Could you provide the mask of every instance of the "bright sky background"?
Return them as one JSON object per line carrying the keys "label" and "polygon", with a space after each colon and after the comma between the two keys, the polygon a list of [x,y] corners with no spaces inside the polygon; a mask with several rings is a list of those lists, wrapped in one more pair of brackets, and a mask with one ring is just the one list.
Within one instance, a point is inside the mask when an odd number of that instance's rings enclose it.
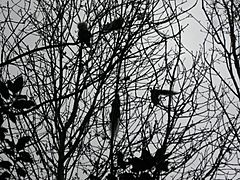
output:
{"label": "bright sky background", "polygon": [[[189,50],[194,52],[199,50],[205,36],[205,35],[202,31],[201,33],[202,28],[197,21],[192,18],[189,18],[184,21],[183,25],[188,24],[189,24],[183,34],[183,43]],[[201,7],[201,2],[198,2],[197,4],[190,12],[193,16],[194,17],[202,23],[206,23],[206,18]],[[187,6],[191,6],[195,1],[189,1]]]}

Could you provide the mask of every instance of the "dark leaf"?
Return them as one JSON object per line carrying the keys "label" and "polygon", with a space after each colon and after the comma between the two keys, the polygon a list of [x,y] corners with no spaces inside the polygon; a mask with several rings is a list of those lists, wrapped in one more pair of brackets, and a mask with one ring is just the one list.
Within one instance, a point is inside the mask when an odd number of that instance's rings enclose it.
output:
{"label": "dark leaf", "polygon": [[14,142],[10,141],[9,139],[5,139],[5,140],[11,149],[14,149],[15,145]]}
{"label": "dark leaf", "polygon": [[5,133],[8,132],[6,128],[2,127],[0,127],[0,139],[2,142],[5,138]]}
{"label": "dark leaf", "polygon": [[123,152],[122,154],[119,150],[117,153],[117,164],[119,168],[126,169],[126,162],[124,161],[124,157]]}
{"label": "dark leaf", "polygon": [[160,162],[161,161],[162,162],[166,160],[164,159],[166,159],[172,154],[170,153],[166,153],[166,147],[162,146],[164,147],[162,147],[158,149],[157,150],[155,154],[154,158],[156,162]]}
{"label": "dark leaf", "polygon": [[0,127],[0,132],[7,133],[8,131],[6,128],[2,127]]}
{"label": "dark leaf", "polygon": [[0,92],[3,98],[8,99],[10,96],[7,86],[5,85],[6,84],[1,81],[0,82]]}
{"label": "dark leaf", "polygon": [[26,137],[21,137],[18,141],[16,147],[17,151],[24,149],[27,143],[30,141],[31,137],[29,136],[24,136]]}
{"label": "dark leaf", "polygon": [[154,158],[155,159],[156,167],[156,171],[160,172],[161,171],[168,171],[168,166],[169,162],[166,159],[171,155],[170,153],[166,154],[166,148],[167,150],[166,146],[163,146],[157,150]]}
{"label": "dark leaf", "polygon": [[23,77],[22,76],[18,76],[14,82],[12,86],[11,92],[12,91],[14,93],[16,93],[20,91],[23,87]]}
{"label": "dark leaf", "polygon": [[88,178],[90,180],[99,180],[101,179],[97,177],[92,174],[90,174]]}
{"label": "dark leaf", "polygon": [[154,105],[158,105],[159,103],[159,96],[162,95],[169,96],[178,94],[178,92],[170,91],[171,90],[166,90],[152,89],[151,92],[151,100]]}
{"label": "dark leaf", "polygon": [[19,100],[17,100],[13,102],[12,107],[16,108],[17,109],[26,109],[24,108],[28,109],[34,106],[35,106],[35,102],[30,100],[26,100],[28,101],[21,99]]}
{"label": "dark leaf", "polygon": [[145,13],[138,13],[137,16],[137,20],[143,20],[145,16]]}
{"label": "dark leaf", "polygon": [[10,91],[14,91],[12,90],[13,88],[13,84],[11,80],[8,80],[7,82],[7,86]]}
{"label": "dark leaf", "polygon": [[145,172],[141,173],[141,174],[139,178],[139,180],[153,180],[153,179],[149,173]]}
{"label": "dark leaf", "polygon": [[6,179],[10,178],[10,176],[11,176],[9,172],[6,171],[4,172],[0,175],[0,179],[3,180],[8,180]]}
{"label": "dark leaf", "polygon": [[0,131],[0,139],[2,142],[5,138],[5,134],[4,133]]}
{"label": "dark leaf", "polygon": [[130,76],[127,76],[125,77],[124,78],[125,81],[130,80]]}
{"label": "dark leaf", "polygon": [[16,119],[15,115],[11,112],[9,112],[8,116],[11,121],[16,124]]}
{"label": "dark leaf", "polygon": [[34,101],[30,100],[26,101],[25,102],[24,106],[27,110],[28,109],[36,105]]}
{"label": "dark leaf", "polygon": [[4,121],[3,116],[0,112],[0,127],[1,127]]}
{"label": "dark leaf", "polygon": [[151,102],[155,105],[153,106],[157,106],[159,104],[159,100],[158,96],[159,96],[156,89],[152,89],[151,92]]}
{"label": "dark leaf", "polygon": [[175,95],[180,93],[168,90],[159,90],[159,94],[162,95]]}
{"label": "dark leaf", "polygon": [[3,149],[3,153],[4,153],[10,156],[14,156],[14,152],[13,149],[8,148],[4,148],[6,149]]}
{"label": "dark leaf", "polygon": [[92,35],[89,30],[88,31],[87,24],[84,22],[80,23],[78,25],[78,38],[81,43],[85,43],[88,47],[91,47],[90,40],[92,36]]}
{"label": "dark leaf", "polygon": [[16,171],[19,176],[25,177],[27,173],[23,168],[19,167],[16,169]]}
{"label": "dark leaf", "polygon": [[41,153],[41,151],[39,149],[37,152],[36,150],[36,155],[40,155]]}
{"label": "dark leaf", "polygon": [[167,171],[165,172],[169,171],[168,166],[169,162],[167,161],[162,161],[164,162],[159,162],[156,166],[156,170],[159,171]]}
{"label": "dark leaf", "polygon": [[10,168],[12,165],[13,164],[8,161],[1,161],[0,164],[0,168],[1,168],[5,169],[10,170]]}
{"label": "dark leaf", "polygon": [[155,164],[154,158],[153,157],[148,150],[143,149],[142,152],[141,159],[142,159],[146,169],[150,170]]}
{"label": "dark leaf", "polygon": [[23,152],[19,152],[19,158],[18,156],[17,160],[22,160],[20,161],[26,162],[33,163],[33,161],[29,153],[24,151]]}
{"label": "dark leaf", "polygon": [[120,101],[119,96],[116,92],[115,97],[112,103],[112,109],[110,115],[110,122],[111,136],[116,137],[120,121]]}
{"label": "dark leaf", "polygon": [[104,24],[103,31],[103,32],[108,33],[112,31],[121,29],[123,25],[124,21],[125,20],[121,17],[120,17],[116,19],[111,22],[106,24],[105,26]]}
{"label": "dark leaf", "polygon": [[108,180],[117,180],[117,177],[114,175],[110,173],[109,173],[106,178]]}
{"label": "dark leaf", "polygon": [[14,97],[18,100],[21,100],[19,99],[23,100],[27,100],[27,96],[25,95],[17,95]]}
{"label": "dark leaf", "polygon": [[132,172],[137,172],[146,170],[147,168],[145,165],[143,160],[139,158],[135,157],[130,159],[129,158],[129,162],[132,166]]}
{"label": "dark leaf", "polygon": [[17,109],[22,109],[25,107],[21,106],[27,101],[23,100],[17,100],[12,103],[12,107],[16,108]]}
{"label": "dark leaf", "polygon": [[3,107],[4,105],[4,101],[0,95],[0,107]]}
{"label": "dark leaf", "polygon": [[136,179],[134,175],[135,174],[129,173],[124,173],[119,175],[119,180],[136,180]]}

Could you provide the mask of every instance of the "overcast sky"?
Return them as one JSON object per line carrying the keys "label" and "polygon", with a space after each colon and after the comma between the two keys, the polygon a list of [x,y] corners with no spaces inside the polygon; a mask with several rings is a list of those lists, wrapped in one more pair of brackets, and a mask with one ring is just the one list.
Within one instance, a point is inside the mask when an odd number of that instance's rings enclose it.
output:
{"label": "overcast sky", "polygon": [[[183,43],[189,50],[196,51],[200,49],[200,44],[202,44],[205,35],[202,31],[201,33],[202,27],[192,18],[187,18],[189,19],[185,20],[183,24],[189,24],[183,34]],[[206,23],[206,19],[202,9],[201,8],[201,2],[197,2],[199,3],[189,12],[198,20],[202,22],[200,23]],[[194,2],[195,1],[189,1],[187,6],[191,6]]]}

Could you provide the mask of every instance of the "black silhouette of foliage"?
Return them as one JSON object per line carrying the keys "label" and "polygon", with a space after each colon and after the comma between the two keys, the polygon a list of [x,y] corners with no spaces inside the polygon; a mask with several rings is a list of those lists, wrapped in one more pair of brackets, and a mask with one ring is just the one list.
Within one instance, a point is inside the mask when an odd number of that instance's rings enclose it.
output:
{"label": "black silhouette of foliage", "polygon": [[14,156],[14,149],[12,148],[5,148],[1,151],[3,151],[3,153],[9,156]]}
{"label": "black silhouette of foliage", "polygon": [[154,158],[148,150],[144,149],[143,148],[141,158],[147,170],[151,170],[151,168],[155,165],[155,161]]}
{"label": "black silhouette of foliage", "polygon": [[18,162],[19,160],[27,163],[33,163],[33,160],[31,156],[28,152],[24,151],[20,151],[22,152],[19,152],[19,157],[17,157]]}
{"label": "black silhouette of foliage", "polygon": [[17,167],[16,171],[19,176],[24,177],[28,174],[27,173],[23,168],[19,167]]}
{"label": "black silhouette of foliage", "polygon": [[0,179],[3,180],[9,180],[7,179],[11,177],[11,174],[9,172],[5,171],[0,175]]}
{"label": "black silhouette of foliage", "polygon": [[139,180],[153,180],[153,176],[152,178],[151,175],[149,173],[145,172],[141,173],[141,174],[139,178]]}
{"label": "black silhouette of foliage", "polygon": [[10,96],[8,89],[5,83],[1,81],[0,82],[0,94],[1,94],[3,98],[8,99]]}
{"label": "black silhouette of foliage", "polygon": [[88,180],[99,180],[101,179],[97,177],[92,174],[90,174],[88,178],[90,179]]}
{"label": "black silhouette of foliage", "polygon": [[[238,131],[239,103],[239,74],[237,30],[238,5],[233,1],[214,1],[218,5],[204,0],[212,11],[206,14],[209,18],[209,27],[204,30],[216,40],[209,54],[204,52],[209,48],[203,48],[203,52],[196,52],[189,49],[183,43],[184,34],[189,26],[184,26],[190,17],[192,7],[185,1],[158,0],[95,1],[87,0],[10,1],[0,7],[1,60],[0,65],[0,143],[1,159],[13,163],[2,170],[0,179],[11,179],[55,179],[59,180],[76,179],[88,179],[92,180],[109,179],[131,180],[180,179],[216,179],[227,166],[233,172],[239,165],[238,161],[233,165],[231,161],[240,155],[236,144],[239,144]],[[215,89],[215,78],[224,71],[214,70],[216,62],[227,62],[229,76],[226,81],[223,77],[217,79],[224,83]],[[218,6],[222,6],[227,16],[216,19],[219,23],[213,23],[214,15],[218,17]],[[221,42],[222,34],[215,35],[223,29],[230,37]],[[221,52],[218,45],[223,45],[223,52],[214,57],[216,52]],[[218,60],[219,56],[225,57],[225,61]],[[107,134],[110,127],[111,137]],[[231,49],[225,48],[229,46],[231,40]],[[220,26],[214,29],[215,25]]]}
{"label": "black silhouette of foliage", "polygon": [[5,139],[5,141],[8,145],[10,148],[11,149],[13,150],[15,147],[15,143],[12,141],[8,139]]}
{"label": "black silhouette of foliage", "polygon": [[83,43],[87,45],[87,47],[91,47],[90,41],[92,36],[90,31],[89,31],[87,27],[87,23],[85,22],[81,22],[83,23],[79,23],[78,26],[78,37],[81,43]]}
{"label": "black silhouette of foliage", "polygon": [[119,175],[119,180],[136,180],[135,175],[132,173],[124,173]]}
{"label": "black silhouette of foliage", "polygon": [[118,167],[122,169],[126,169],[127,162],[124,161],[124,154],[119,151],[118,151],[116,155],[117,155],[117,163]]}
{"label": "black silhouette of foliage", "polygon": [[11,92],[15,94],[16,93],[20,91],[23,87],[23,77],[22,76],[18,76],[15,80],[13,84],[9,79],[7,82],[8,88]]}
{"label": "black silhouette of foliage", "polygon": [[1,168],[5,169],[10,170],[10,169],[12,165],[12,163],[8,161],[1,161],[0,164],[0,168]]}
{"label": "black silhouette of foliage", "polygon": [[25,137],[21,137],[18,141],[16,145],[16,150],[19,151],[25,148],[27,143],[30,141],[31,137],[29,136],[23,136]]}
{"label": "black silhouette of foliage", "polygon": [[169,96],[178,94],[180,93],[169,90],[165,90],[155,89],[156,88],[150,90],[151,94],[151,100],[155,107],[156,106],[159,104],[159,96]]}
{"label": "black silhouette of foliage", "polygon": [[16,123],[16,117],[12,112],[8,112],[9,119],[14,123]]}
{"label": "black silhouette of foliage", "polygon": [[103,31],[105,33],[109,33],[109,32],[121,29],[123,27],[124,19],[121,17],[120,17],[116,19],[111,22],[106,24],[105,26],[104,24]]}
{"label": "black silhouette of foliage", "polygon": [[35,106],[35,102],[31,100],[17,99],[19,100],[15,100],[12,105],[12,107],[16,108],[17,109],[21,109],[19,110],[24,109],[28,109],[34,106]]}
{"label": "black silhouette of foliage", "polygon": [[0,127],[0,141],[3,141],[5,138],[5,133],[9,132],[8,131],[5,127]]}
{"label": "black silhouette of foliage", "polygon": [[110,114],[110,124],[111,134],[112,138],[116,137],[116,136],[118,129],[120,121],[120,101],[119,96],[116,92],[115,97],[113,101],[111,107],[112,105],[112,108]]}

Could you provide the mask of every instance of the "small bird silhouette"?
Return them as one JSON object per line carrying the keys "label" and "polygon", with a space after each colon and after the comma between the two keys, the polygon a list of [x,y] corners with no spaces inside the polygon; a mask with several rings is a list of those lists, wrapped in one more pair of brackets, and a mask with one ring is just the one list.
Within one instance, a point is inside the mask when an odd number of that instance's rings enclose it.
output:
{"label": "small bird silhouette", "polygon": [[85,22],[81,22],[83,23],[79,23],[78,26],[78,38],[80,42],[85,44],[88,46],[86,47],[91,47],[90,40],[92,36],[92,35],[88,29],[87,27],[87,23]]}
{"label": "small bird silhouette", "polygon": [[151,89],[151,100],[152,102],[155,106],[159,104],[159,96],[162,95],[169,96],[178,94],[178,92],[176,92],[169,90],[163,90],[155,89]]}

